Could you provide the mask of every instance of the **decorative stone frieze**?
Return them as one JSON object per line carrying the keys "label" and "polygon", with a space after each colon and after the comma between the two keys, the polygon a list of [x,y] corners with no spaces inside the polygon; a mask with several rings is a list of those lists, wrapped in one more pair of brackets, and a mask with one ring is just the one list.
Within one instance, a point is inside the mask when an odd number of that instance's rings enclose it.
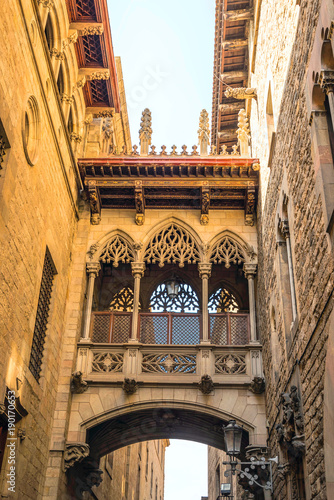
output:
{"label": "decorative stone frieze", "polygon": [[87,26],[83,28],[80,31],[81,36],[91,36],[95,35],[100,36],[104,33],[104,29],[103,25],[97,25],[99,26],[94,25],[90,25],[92,26]]}
{"label": "decorative stone frieze", "polygon": [[72,141],[73,141],[77,143],[81,143],[82,139],[82,136],[81,135],[74,132],[73,131],[70,135],[71,142]]}
{"label": "decorative stone frieze", "polygon": [[90,448],[87,443],[66,443],[65,447],[64,456],[64,470],[66,471],[72,467],[77,463],[79,463],[87,457],[89,456]]}
{"label": "decorative stone frieze", "polygon": [[61,98],[61,102],[64,102],[68,104],[72,104],[74,99],[73,97],[68,95],[69,94],[63,93],[60,98]]}
{"label": "decorative stone frieze", "polygon": [[163,353],[157,354],[143,354],[142,363],[142,369],[143,373],[153,373],[172,374],[179,373],[187,374],[196,373],[196,354],[179,354]]}
{"label": "decorative stone frieze", "polygon": [[60,60],[61,61],[65,59],[65,56],[64,52],[59,50],[55,48],[54,48],[50,50],[50,55],[51,59],[53,56],[56,60]]}
{"label": "decorative stone frieze", "polygon": [[77,42],[78,38],[78,31],[76,30],[71,34],[64,40],[62,46],[63,44],[63,50],[65,50],[69,45],[74,44]]}
{"label": "decorative stone frieze", "polygon": [[110,71],[108,70],[104,70],[102,71],[95,71],[87,75],[86,74],[86,79],[90,81],[95,80],[109,80],[110,78]]}
{"label": "decorative stone frieze", "polygon": [[224,94],[226,98],[245,99],[250,99],[252,98],[257,99],[257,89],[255,88],[247,88],[243,87],[237,88],[228,87]]}
{"label": "decorative stone frieze", "polygon": [[38,4],[43,6],[44,8],[48,8],[49,10],[54,7],[54,3],[53,0],[38,0]]}
{"label": "decorative stone frieze", "polygon": [[71,392],[77,394],[81,394],[87,390],[88,386],[87,382],[83,380],[83,375],[81,371],[77,371],[72,374],[70,386],[71,390]]}

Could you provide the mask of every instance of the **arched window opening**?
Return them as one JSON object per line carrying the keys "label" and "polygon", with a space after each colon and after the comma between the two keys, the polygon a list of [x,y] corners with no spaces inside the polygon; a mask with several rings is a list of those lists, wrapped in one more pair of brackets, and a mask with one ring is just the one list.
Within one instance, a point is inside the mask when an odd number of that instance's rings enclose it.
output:
{"label": "arched window opening", "polygon": [[68,120],[67,129],[68,127],[68,133],[71,134],[72,134],[74,130],[73,125],[73,116],[72,107],[70,107],[69,115]]}
{"label": "arched window opening", "polygon": [[232,292],[225,287],[220,287],[211,295],[209,299],[208,308],[210,313],[236,313],[240,311],[240,306],[236,298]]}
{"label": "arched window opening", "polygon": [[63,67],[61,63],[59,70],[59,72],[57,80],[57,86],[60,97],[64,92],[65,90],[64,76]]}
{"label": "arched window opening", "polygon": [[172,297],[168,295],[166,283],[159,284],[151,296],[150,303],[150,312],[164,312],[187,313],[195,313],[199,312],[199,300],[197,294],[189,284],[180,282],[177,296]]}
{"label": "arched window opening", "polygon": [[47,19],[46,25],[44,30],[47,43],[50,52],[53,49],[54,45],[54,33],[51,19],[50,14]]}

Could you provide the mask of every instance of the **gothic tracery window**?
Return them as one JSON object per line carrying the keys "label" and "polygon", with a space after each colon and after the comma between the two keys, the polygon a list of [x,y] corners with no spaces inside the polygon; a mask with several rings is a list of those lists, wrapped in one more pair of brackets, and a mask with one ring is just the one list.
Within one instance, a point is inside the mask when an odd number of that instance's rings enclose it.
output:
{"label": "gothic tracery window", "polygon": [[162,230],[151,239],[145,252],[144,261],[148,263],[158,263],[159,267],[163,267],[167,263],[177,264],[183,268],[186,262],[190,264],[198,262],[200,258],[199,250],[194,240],[190,234],[182,228],[174,224],[172,224]]}
{"label": "gothic tracery window", "polygon": [[209,312],[214,313],[225,313],[229,312],[231,313],[235,313],[239,312],[240,308],[239,304],[235,296],[228,289],[224,287],[220,287],[211,295],[209,299],[208,306]]}
{"label": "gothic tracery window", "polygon": [[177,296],[172,298],[168,296],[166,286],[165,284],[160,284],[153,293],[150,300],[150,308],[151,312],[167,312],[190,313],[197,313],[199,310],[199,300],[197,295],[190,285],[183,283],[181,283],[179,287],[179,291]]}

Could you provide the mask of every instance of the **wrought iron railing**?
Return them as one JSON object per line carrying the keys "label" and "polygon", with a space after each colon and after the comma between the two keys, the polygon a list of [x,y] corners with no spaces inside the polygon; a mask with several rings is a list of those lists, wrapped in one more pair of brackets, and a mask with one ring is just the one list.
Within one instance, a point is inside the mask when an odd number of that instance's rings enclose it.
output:
{"label": "wrought iron railing", "polygon": [[[198,345],[202,337],[202,315],[197,313],[139,313],[138,330],[138,339],[142,344],[165,345]],[[227,313],[223,314],[209,314],[209,338],[212,345],[248,345],[250,336],[249,314],[235,313]],[[92,313],[91,334],[91,340],[95,343],[127,343],[131,337],[132,317],[132,312],[115,312],[105,311]]]}

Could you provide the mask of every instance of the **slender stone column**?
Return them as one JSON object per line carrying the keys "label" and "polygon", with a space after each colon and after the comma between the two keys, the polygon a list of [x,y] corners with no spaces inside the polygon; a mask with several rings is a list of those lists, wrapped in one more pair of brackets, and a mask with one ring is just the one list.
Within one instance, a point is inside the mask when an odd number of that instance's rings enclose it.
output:
{"label": "slender stone column", "polygon": [[199,263],[198,266],[199,274],[202,281],[202,343],[209,343],[209,325],[208,320],[209,322],[208,311],[208,281],[211,275],[211,271],[212,265],[211,263]]}
{"label": "slender stone column", "polygon": [[244,273],[248,281],[249,300],[250,322],[250,343],[258,343],[256,331],[256,318],[255,295],[255,290],[254,281],[256,273],[257,268],[257,264],[247,264],[245,263],[243,267]]}
{"label": "slender stone column", "polygon": [[132,322],[131,341],[137,341],[138,319],[139,310],[140,290],[140,279],[143,277],[145,269],[145,262],[132,262],[131,265],[132,270],[132,274],[134,278],[134,294],[133,309]]}
{"label": "slender stone column", "polygon": [[87,263],[88,282],[87,291],[87,296],[85,312],[83,326],[83,331],[81,340],[89,340],[89,335],[92,309],[95,278],[96,278],[100,270],[100,263]]}
{"label": "slender stone column", "polygon": [[290,285],[291,294],[292,310],[292,316],[293,321],[297,318],[297,310],[296,299],[294,279],[293,270],[293,266],[291,250],[290,234],[289,229],[289,225],[288,220],[281,220],[280,225],[280,229],[281,233],[286,240],[286,244],[288,261],[288,265]]}

